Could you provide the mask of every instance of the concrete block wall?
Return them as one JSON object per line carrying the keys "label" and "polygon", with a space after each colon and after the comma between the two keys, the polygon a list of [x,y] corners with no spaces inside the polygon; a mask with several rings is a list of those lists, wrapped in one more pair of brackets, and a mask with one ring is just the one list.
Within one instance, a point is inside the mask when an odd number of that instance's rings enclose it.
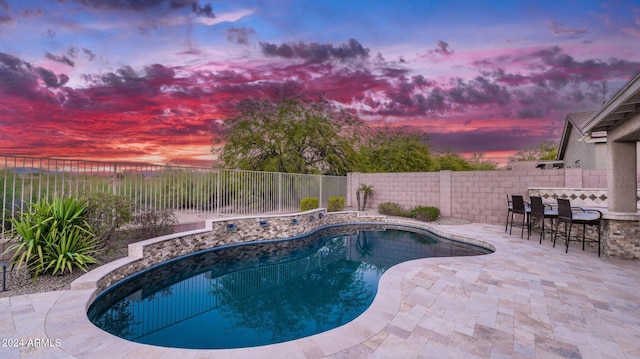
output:
{"label": "concrete block wall", "polygon": [[407,207],[411,207],[417,205],[440,207],[440,172],[423,172],[421,173],[349,173],[347,181],[348,185],[347,194],[347,198],[345,202],[345,206],[353,208],[357,208],[356,192],[360,184],[373,185],[374,195],[367,203],[367,208],[377,208],[378,204],[385,202],[395,202]]}
{"label": "concrete block wall", "polygon": [[607,188],[607,171],[602,169],[598,170],[588,170],[584,169],[586,170],[582,170],[582,186],[571,186],[570,184],[566,184],[565,187],[570,188],[600,188],[604,189]]}
{"label": "concrete block wall", "polygon": [[[564,182],[564,174],[562,170],[529,170],[527,171],[481,171],[451,172],[452,181],[451,206],[450,216],[456,218],[463,218],[474,222],[485,223],[504,223],[507,215],[506,206],[507,201],[506,195],[520,194],[527,197],[528,187],[549,186],[562,186]],[[448,215],[442,211],[443,216]]]}
{"label": "concrete block wall", "polygon": [[[356,208],[355,192],[360,183],[374,186],[375,195],[367,204],[367,208],[376,208],[380,202],[396,202],[408,208],[419,205],[439,207],[442,216],[460,218],[483,223],[503,223],[506,219],[506,194],[521,194],[526,197],[529,187],[565,187],[565,170],[545,170],[534,169],[523,171],[467,171],[461,172],[447,171],[420,173],[349,173],[348,178],[348,190],[346,206]],[[582,171],[578,170],[573,174],[582,181]]]}

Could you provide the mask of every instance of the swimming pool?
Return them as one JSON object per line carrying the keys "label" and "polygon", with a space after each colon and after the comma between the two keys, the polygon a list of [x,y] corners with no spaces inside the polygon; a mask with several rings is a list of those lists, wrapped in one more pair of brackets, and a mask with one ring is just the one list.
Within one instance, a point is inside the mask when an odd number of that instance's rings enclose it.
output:
{"label": "swimming pool", "polygon": [[283,342],[323,332],[350,322],[367,309],[375,297],[378,280],[385,270],[398,263],[425,257],[473,255],[489,253],[487,249],[438,237],[424,230],[401,226],[377,225],[349,225],[326,227],[307,235],[281,240],[271,240],[242,245],[227,246],[190,255],[155,266],[124,280],[100,294],[89,308],[88,315],[91,321],[99,327],[117,336],[136,342],[169,347],[211,349],[249,347]]}

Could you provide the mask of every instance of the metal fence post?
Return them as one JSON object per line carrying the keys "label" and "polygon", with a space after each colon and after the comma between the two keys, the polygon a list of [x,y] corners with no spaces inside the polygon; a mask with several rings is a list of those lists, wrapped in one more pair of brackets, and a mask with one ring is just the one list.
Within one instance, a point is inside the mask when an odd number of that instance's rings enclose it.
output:
{"label": "metal fence post", "polygon": [[323,176],[321,175],[319,175],[319,201],[320,207],[323,207]]}
{"label": "metal fence post", "polygon": [[8,264],[5,260],[0,263],[0,267],[1,265],[3,269],[2,282],[2,291],[6,291],[6,268]]}
{"label": "metal fence post", "polygon": [[113,165],[113,174],[114,172],[113,179],[113,183],[112,192],[114,196],[117,195],[116,187],[117,169],[117,165],[115,162]]}
{"label": "metal fence post", "polygon": [[282,183],[282,173],[278,173],[278,212],[281,213],[282,211],[283,196]]}
{"label": "metal fence post", "polygon": [[215,198],[216,204],[216,215],[218,218],[220,214],[221,194],[221,180],[222,172],[220,169],[217,173],[216,184],[216,200]]}

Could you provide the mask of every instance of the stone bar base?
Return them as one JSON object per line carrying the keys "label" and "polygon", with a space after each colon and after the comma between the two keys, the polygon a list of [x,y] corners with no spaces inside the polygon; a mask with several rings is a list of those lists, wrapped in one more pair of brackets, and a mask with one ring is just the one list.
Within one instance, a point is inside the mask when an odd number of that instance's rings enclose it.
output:
{"label": "stone bar base", "polygon": [[603,232],[602,245],[602,252],[604,256],[626,259],[636,259],[640,258],[640,222],[637,220],[630,220],[608,219],[604,218],[602,228]]}
{"label": "stone bar base", "polygon": [[[625,259],[640,259],[640,221],[636,219],[638,215],[613,215],[609,213],[602,218],[601,233],[601,256],[605,257]],[[538,218],[532,218],[532,228],[531,239],[537,241],[539,238],[540,224]],[[556,229],[555,223],[552,227],[551,222],[547,219],[545,223],[545,239],[553,241],[554,235],[551,231]],[[586,236],[587,241],[598,238],[597,226],[592,226],[586,225]],[[583,226],[574,224],[571,230],[571,236],[573,240],[582,238]],[[556,246],[564,246],[564,223],[559,225],[559,231]],[[597,243],[593,242],[586,242],[586,246],[597,249]],[[578,244],[573,243],[569,249],[570,251],[578,249]],[[606,218],[608,217],[618,217],[616,218]]]}

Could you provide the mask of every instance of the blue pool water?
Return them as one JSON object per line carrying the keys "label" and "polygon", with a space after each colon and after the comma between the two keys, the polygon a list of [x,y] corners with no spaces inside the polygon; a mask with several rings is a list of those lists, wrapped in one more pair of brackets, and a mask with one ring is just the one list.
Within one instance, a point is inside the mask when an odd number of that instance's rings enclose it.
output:
{"label": "blue pool water", "polygon": [[157,266],[125,280],[103,292],[90,306],[88,316],[95,325],[112,334],[136,342],[169,347],[209,349],[251,347],[288,341],[323,332],[342,325],[356,318],[368,308],[376,295],[378,281],[385,270],[398,263],[419,258],[441,256],[463,256],[490,253],[486,249],[440,238],[426,232],[408,229],[364,230],[351,226],[326,228],[299,238],[223,248],[202,252]]}

